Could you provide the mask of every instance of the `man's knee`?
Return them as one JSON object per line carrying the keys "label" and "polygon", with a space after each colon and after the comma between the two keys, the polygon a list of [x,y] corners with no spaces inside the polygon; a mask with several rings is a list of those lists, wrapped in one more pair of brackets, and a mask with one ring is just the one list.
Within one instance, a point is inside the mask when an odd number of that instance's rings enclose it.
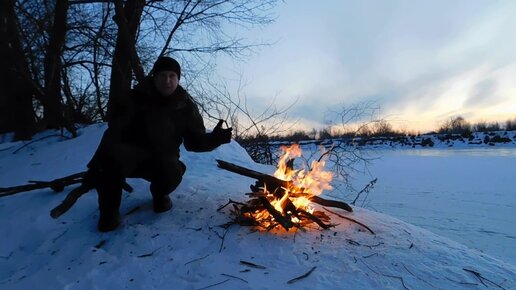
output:
{"label": "man's knee", "polygon": [[168,194],[175,190],[182,180],[182,177],[186,169],[186,167],[182,162],[177,159],[173,160],[173,159],[166,160],[166,158],[161,165],[157,167],[158,169],[150,180],[151,184],[151,193],[154,195],[161,195]]}

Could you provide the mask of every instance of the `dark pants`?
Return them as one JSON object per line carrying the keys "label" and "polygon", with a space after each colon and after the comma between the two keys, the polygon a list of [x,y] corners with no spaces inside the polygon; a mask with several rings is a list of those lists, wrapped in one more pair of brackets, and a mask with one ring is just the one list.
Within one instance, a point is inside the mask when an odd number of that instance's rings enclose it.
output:
{"label": "dark pants", "polygon": [[104,156],[96,186],[98,194],[98,200],[101,217],[108,218],[118,215],[121,202],[122,188],[126,177],[133,178],[142,178],[150,182],[150,191],[153,197],[167,195],[176,189],[182,180],[186,167],[176,156],[171,154],[151,155],[148,151],[130,146],[124,145],[120,145],[108,156]]}

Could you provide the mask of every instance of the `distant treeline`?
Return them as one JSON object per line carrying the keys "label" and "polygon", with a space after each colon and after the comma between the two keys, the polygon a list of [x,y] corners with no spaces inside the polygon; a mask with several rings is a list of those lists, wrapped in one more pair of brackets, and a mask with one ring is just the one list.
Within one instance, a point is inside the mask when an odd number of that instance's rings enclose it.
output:
{"label": "distant treeline", "polygon": [[[351,138],[398,137],[420,136],[422,133],[409,132],[405,130],[400,130],[394,129],[392,125],[386,120],[381,120],[362,125],[357,129],[353,131],[344,131],[334,127],[329,127],[318,130],[314,129],[309,131],[301,130],[292,131],[288,133],[268,136],[252,136],[245,140],[237,140],[240,141],[283,141],[298,142],[304,140],[318,140],[342,138]],[[468,138],[474,132],[516,131],[516,118],[512,120],[508,120],[504,122],[481,122],[471,123],[467,121],[462,117],[458,116],[443,122],[437,130],[430,132],[424,132],[424,134],[458,134]]]}

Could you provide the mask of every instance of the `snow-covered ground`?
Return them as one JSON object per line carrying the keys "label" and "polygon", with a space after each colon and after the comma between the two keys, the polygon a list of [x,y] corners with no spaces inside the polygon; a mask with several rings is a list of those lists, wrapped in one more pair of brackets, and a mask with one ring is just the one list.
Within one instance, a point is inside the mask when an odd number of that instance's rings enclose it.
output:
{"label": "snow-covered ground", "polygon": [[[306,232],[256,232],[246,227],[234,226],[226,230],[218,226],[230,220],[229,212],[216,210],[229,200],[245,201],[251,179],[217,168],[215,159],[221,159],[272,174],[274,168],[253,163],[238,143],[233,142],[209,153],[188,153],[182,150],[182,158],[188,167],[182,183],[172,195],[175,208],[163,214],[153,214],[147,182],[135,179],[128,180],[136,191],[124,195],[121,210],[125,217],[121,229],[108,233],[96,232],[97,212],[96,194],[91,192],[82,197],[72,209],[56,221],[49,216],[49,210],[60,203],[69,189],[62,193],[40,190],[0,198],[0,234],[4,237],[0,247],[0,289],[272,289],[482,289],[486,288],[516,289],[516,266],[502,259],[496,258],[390,216],[359,207],[352,213],[335,210],[339,213],[367,224],[376,234],[371,234],[358,225],[329,213],[338,226],[326,231],[314,227]],[[49,180],[84,170],[105,128],[100,124],[81,129],[79,138],[63,141],[56,137],[45,138],[24,147],[22,142],[0,144],[0,187],[24,184],[29,180]],[[421,194],[417,182],[410,182],[404,193]],[[287,282],[312,270],[311,274],[292,283]],[[414,177],[409,175],[398,177],[404,182]],[[241,262],[250,262],[264,267],[257,268]],[[457,208],[466,208],[468,204],[458,204]],[[460,215],[455,222],[461,223]]]}
{"label": "snow-covered ground", "polygon": [[[515,193],[516,167],[516,147],[476,148],[462,148],[458,150],[456,145],[453,149],[417,149],[395,150],[376,152],[381,158],[371,163],[370,174],[378,178],[375,189],[370,193],[366,202],[359,204],[388,214],[424,228],[516,265],[516,197]],[[365,184],[369,176],[362,176],[356,184]]]}

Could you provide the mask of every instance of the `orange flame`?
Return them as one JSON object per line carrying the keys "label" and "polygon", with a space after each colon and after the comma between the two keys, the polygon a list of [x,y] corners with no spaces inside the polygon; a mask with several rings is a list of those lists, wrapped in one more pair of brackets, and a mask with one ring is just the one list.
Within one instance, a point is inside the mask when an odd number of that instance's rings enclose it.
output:
{"label": "orange flame", "polygon": [[[284,188],[285,194],[280,198],[274,197],[274,195],[267,190],[267,185],[265,185],[263,190],[266,194],[272,206],[280,213],[285,214],[285,207],[287,199],[298,209],[302,209],[313,214],[313,209],[310,205],[310,196],[315,195],[319,195],[325,190],[333,189],[330,184],[333,177],[332,173],[324,170],[325,161],[312,161],[310,169],[303,168],[295,170],[288,164],[291,159],[302,156],[302,150],[298,144],[294,144],[289,147],[285,146],[279,147],[283,153],[278,163],[278,167],[274,174],[274,176],[280,179],[292,182],[293,186],[290,188]],[[254,219],[262,224],[263,226],[268,227],[273,219],[266,210],[255,211]],[[295,216],[291,216],[292,222],[296,223],[300,221]]]}
{"label": "orange flame", "polygon": [[333,177],[332,172],[324,170],[325,162],[324,160],[320,161],[312,161],[311,165],[311,169],[308,170],[305,168],[295,171],[287,166],[289,160],[302,155],[302,150],[298,144],[294,144],[290,147],[282,146],[280,148],[284,155],[280,158],[278,165],[278,169],[275,171],[274,176],[283,180],[292,181],[296,188],[296,191],[301,190],[306,193],[316,195],[320,195],[323,191],[332,189],[330,183]]}

